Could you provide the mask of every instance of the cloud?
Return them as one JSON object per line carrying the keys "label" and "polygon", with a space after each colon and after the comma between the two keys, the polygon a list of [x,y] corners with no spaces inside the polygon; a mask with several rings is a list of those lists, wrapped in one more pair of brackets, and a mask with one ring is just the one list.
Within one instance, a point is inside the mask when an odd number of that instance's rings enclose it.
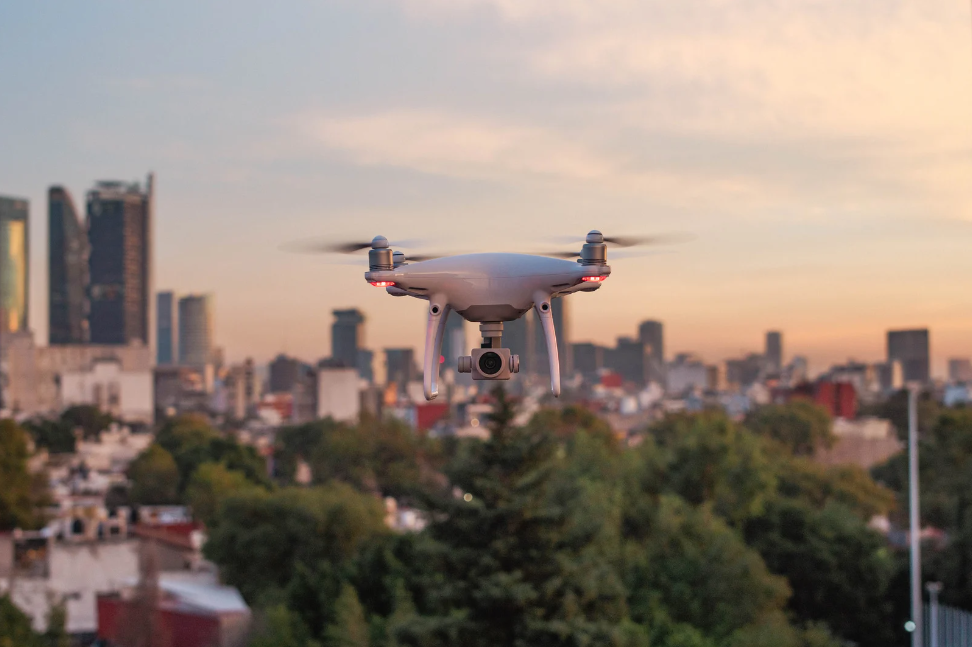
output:
{"label": "cloud", "polygon": [[450,114],[445,112],[405,110],[382,112],[360,116],[342,116],[310,113],[299,116],[294,120],[300,131],[328,149],[345,154],[354,162],[362,165],[403,167],[428,173],[457,177],[492,178],[531,176],[588,180],[606,176],[618,170],[614,162],[555,131],[533,126],[520,126],[467,115]]}

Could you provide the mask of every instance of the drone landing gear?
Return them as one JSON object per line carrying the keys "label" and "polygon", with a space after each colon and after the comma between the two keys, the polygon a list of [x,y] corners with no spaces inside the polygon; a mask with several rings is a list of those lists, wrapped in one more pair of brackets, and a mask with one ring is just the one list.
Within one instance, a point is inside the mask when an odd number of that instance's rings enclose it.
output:
{"label": "drone landing gear", "polygon": [[433,295],[430,301],[423,369],[423,381],[425,399],[430,401],[436,398],[438,394],[438,383],[440,359],[445,327],[448,316],[451,309],[442,295]]}
{"label": "drone landing gear", "polygon": [[561,390],[559,355],[556,334],[549,295],[539,292],[534,295],[534,305],[543,328],[546,342],[552,393],[555,397],[559,397]]}

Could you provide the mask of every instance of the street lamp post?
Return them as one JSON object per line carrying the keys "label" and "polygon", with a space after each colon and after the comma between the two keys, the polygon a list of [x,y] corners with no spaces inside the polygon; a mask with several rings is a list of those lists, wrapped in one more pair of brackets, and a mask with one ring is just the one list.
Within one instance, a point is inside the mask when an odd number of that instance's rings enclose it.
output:
{"label": "street lamp post", "polygon": [[923,647],[923,622],[921,580],[921,563],[918,464],[918,385],[908,385],[908,415],[909,479],[910,565],[912,622],[915,624],[912,632],[912,647]]}
{"label": "street lamp post", "polygon": [[930,582],[925,584],[930,596],[929,631],[930,634],[929,647],[939,647],[939,639],[938,616],[939,610],[938,597],[943,585],[939,582]]}

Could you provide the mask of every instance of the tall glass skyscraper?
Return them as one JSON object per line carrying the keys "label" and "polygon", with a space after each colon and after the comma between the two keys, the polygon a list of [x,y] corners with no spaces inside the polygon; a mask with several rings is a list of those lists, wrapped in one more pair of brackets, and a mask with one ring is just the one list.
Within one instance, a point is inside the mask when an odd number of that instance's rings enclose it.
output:
{"label": "tall glass skyscraper", "polygon": [[160,366],[171,365],[175,363],[175,310],[174,293],[170,291],[157,292],[156,310],[157,320],[157,356],[156,363]]}
{"label": "tall glass skyscraper", "polygon": [[29,205],[27,200],[0,196],[0,332],[19,332],[28,330],[29,236],[28,220]]}
{"label": "tall glass skyscraper", "polygon": [[179,341],[179,363],[185,366],[201,368],[212,362],[213,356],[213,302],[212,295],[189,295],[179,299],[178,306],[179,329],[178,333]]}
{"label": "tall glass skyscraper", "polygon": [[70,193],[61,186],[51,186],[48,192],[49,266],[49,341],[50,345],[81,344],[89,342],[88,325],[88,302],[87,298],[89,249],[86,229],[78,214]]}
{"label": "tall glass skyscraper", "polygon": [[90,286],[88,291],[90,301],[89,324],[91,342],[97,344],[151,344],[152,245],[153,177],[150,173],[144,192],[139,185],[113,181],[98,183],[87,195],[87,225],[90,248],[89,265]]}

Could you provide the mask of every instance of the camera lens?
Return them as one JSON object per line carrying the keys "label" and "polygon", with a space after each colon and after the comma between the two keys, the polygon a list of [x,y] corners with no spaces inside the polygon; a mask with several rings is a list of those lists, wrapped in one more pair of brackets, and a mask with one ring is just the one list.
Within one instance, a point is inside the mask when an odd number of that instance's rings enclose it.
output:
{"label": "camera lens", "polygon": [[502,369],[503,362],[501,356],[495,352],[486,352],[480,356],[478,364],[481,372],[486,375],[493,375],[499,373]]}

